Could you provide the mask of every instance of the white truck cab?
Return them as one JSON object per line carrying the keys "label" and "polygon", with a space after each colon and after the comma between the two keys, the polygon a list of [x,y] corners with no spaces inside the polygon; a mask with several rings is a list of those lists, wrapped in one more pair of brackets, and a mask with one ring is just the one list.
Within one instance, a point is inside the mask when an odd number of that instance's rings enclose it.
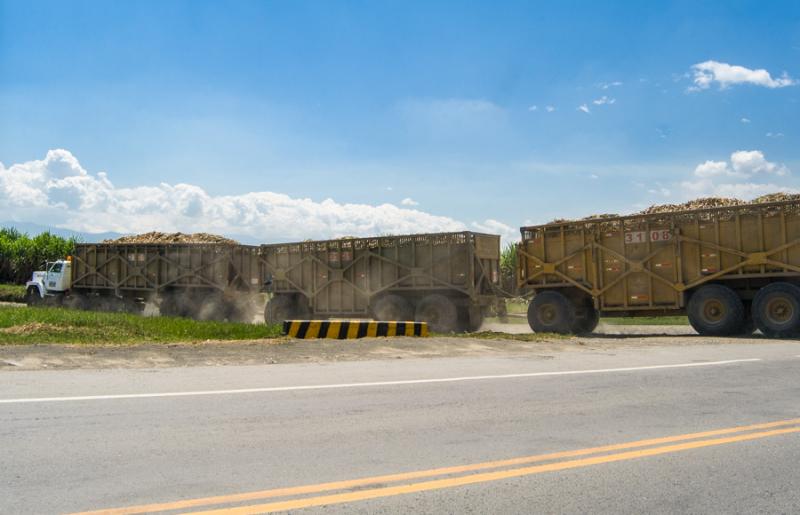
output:
{"label": "white truck cab", "polygon": [[43,302],[48,297],[61,297],[68,291],[71,285],[71,257],[64,260],[60,260],[53,262],[46,262],[46,271],[35,271],[32,276],[31,280],[26,283],[26,299],[28,304],[35,304]]}

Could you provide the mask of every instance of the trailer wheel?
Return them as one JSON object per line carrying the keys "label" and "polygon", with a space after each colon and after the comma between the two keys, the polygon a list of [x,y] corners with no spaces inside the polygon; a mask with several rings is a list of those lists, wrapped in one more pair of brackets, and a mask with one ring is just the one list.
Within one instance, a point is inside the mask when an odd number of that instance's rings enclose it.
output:
{"label": "trailer wheel", "polygon": [[161,297],[159,304],[159,314],[162,316],[175,317],[182,316],[181,312],[180,303],[177,295],[171,294],[166,294]]}
{"label": "trailer wheel", "polygon": [[199,320],[222,321],[229,319],[232,308],[220,295],[209,295],[200,301],[195,314],[195,318]]}
{"label": "trailer wheel", "polygon": [[253,322],[258,313],[263,313],[266,306],[262,304],[263,300],[257,295],[250,295],[238,296],[230,301],[230,307],[229,320],[240,322],[249,323]]}
{"label": "trailer wheel", "polygon": [[483,324],[484,318],[484,309],[480,306],[470,305],[458,309],[459,323],[458,321],[459,331],[470,332],[477,332]]}
{"label": "trailer wheel", "polygon": [[38,288],[34,286],[31,286],[27,288],[25,296],[25,303],[29,306],[36,306],[41,305],[43,300],[39,293]]}
{"label": "trailer wheel", "polygon": [[782,338],[800,335],[800,288],[792,284],[784,282],[778,282],[767,285],[756,293],[752,306],[752,315],[758,329],[766,336],[774,338]]}
{"label": "trailer wheel", "polygon": [[77,293],[72,293],[64,299],[63,305],[69,309],[82,310],[87,310],[91,307],[88,299],[85,295]]}
{"label": "trailer wheel", "polygon": [[716,284],[709,284],[698,289],[691,297],[687,307],[688,316],[691,326],[700,334],[706,336],[725,336],[741,334],[745,319],[745,311],[743,302],[735,292],[727,286]]}
{"label": "trailer wheel", "polygon": [[561,293],[553,291],[545,291],[536,294],[529,305],[527,314],[528,322],[532,330],[537,333],[548,332],[562,334],[568,334],[574,332],[577,328],[577,322],[574,305]]}
{"label": "trailer wheel", "polygon": [[427,322],[431,331],[441,333],[446,333],[456,331],[458,327],[458,311],[452,300],[445,296],[440,294],[432,294],[422,299],[417,306],[415,316],[415,320],[419,322]]}
{"label": "trailer wheel", "polygon": [[298,319],[308,319],[312,317],[312,310],[308,303],[308,298],[303,295],[297,294],[295,298],[294,312],[292,316]]}
{"label": "trailer wheel", "polygon": [[265,312],[264,316],[266,324],[279,324],[286,320],[294,318],[296,310],[295,307],[295,299],[288,295],[276,295],[268,301],[265,307]]}
{"label": "trailer wheel", "polygon": [[411,321],[414,317],[414,308],[408,300],[396,294],[388,294],[377,299],[371,309],[374,319],[380,321]]}
{"label": "trailer wheel", "polygon": [[578,318],[576,324],[576,333],[581,334],[589,334],[594,331],[599,323],[599,313],[592,305],[586,309],[584,316]]}

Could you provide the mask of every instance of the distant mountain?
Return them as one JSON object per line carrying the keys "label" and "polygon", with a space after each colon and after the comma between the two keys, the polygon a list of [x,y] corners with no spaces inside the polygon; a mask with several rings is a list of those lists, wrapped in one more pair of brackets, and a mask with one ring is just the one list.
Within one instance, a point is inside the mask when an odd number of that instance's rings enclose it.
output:
{"label": "distant mountain", "polygon": [[105,239],[119,238],[122,234],[113,232],[93,233],[83,232],[60,228],[46,226],[28,222],[18,222],[6,221],[0,223],[0,227],[12,227],[23,233],[33,236],[48,231],[52,234],[63,237],[76,237],[80,241],[88,243],[94,243],[99,242]]}

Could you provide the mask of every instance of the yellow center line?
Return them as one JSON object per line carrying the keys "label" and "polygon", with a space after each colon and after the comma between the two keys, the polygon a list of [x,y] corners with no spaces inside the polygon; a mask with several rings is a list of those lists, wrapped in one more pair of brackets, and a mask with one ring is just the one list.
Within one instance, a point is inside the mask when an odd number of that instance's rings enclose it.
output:
{"label": "yellow center line", "polygon": [[519,477],[547,472],[558,471],[652,456],[763,438],[779,435],[800,432],[800,427],[795,427],[721,438],[703,440],[626,452],[508,470],[504,470],[396,486],[269,503],[264,504],[197,512],[193,515],[245,515],[267,513],[366,500],[455,487]]}
{"label": "yellow center line", "polygon": [[221,504],[242,502],[346,489],[374,484],[412,480],[525,464],[637,448],[742,432],[767,429],[791,425],[800,424],[800,418],[757,424],[663,437],[575,450],[558,452],[472,464],[439,468],[315,484],[193,499],[93,511],[74,515],[125,515],[184,509]]}

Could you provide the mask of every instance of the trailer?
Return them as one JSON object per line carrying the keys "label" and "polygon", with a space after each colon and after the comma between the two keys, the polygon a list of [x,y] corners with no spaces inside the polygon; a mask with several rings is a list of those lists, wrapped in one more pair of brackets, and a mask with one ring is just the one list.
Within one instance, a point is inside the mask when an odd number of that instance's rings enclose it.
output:
{"label": "trailer", "polygon": [[161,314],[206,319],[231,320],[251,320],[250,314],[263,286],[260,274],[259,247],[227,244],[180,244],[170,243],[126,244],[108,243],[104,244],[78,244],[69,259],[48,264],[45,271],[35,273],[27,287],[28,303],[65,303],[76,308],[121,311],[135,311],[144,309],[148,304],[158,307]]}
{"label": "trailer", "polygon": [[444,332],[478,329],[488,311],[502,308],[503,300],[496,294],[499,286],[500,236],[471,232],[446,233],[354,238],[267,245],[261,247],[262,274],[272,295],[265,309],[265,318],[269,323],[296,318],[373,318],[377,320],[426,321],[433,331]]}
{"label": "trailer", "polygon": [[533,297],[528,310],[528,321],[533,331],[565,333],[591,332],[597,325],[599,316],[651,316],[685,314],[696,331],[704,335],[731,335],[752,333],[755,327],[769,337],[790,337],[800,335],[800,202],[795,200],[683,211],[559,222],[521,228],[522,239],[518,247],[517,286],[522,294]]}

